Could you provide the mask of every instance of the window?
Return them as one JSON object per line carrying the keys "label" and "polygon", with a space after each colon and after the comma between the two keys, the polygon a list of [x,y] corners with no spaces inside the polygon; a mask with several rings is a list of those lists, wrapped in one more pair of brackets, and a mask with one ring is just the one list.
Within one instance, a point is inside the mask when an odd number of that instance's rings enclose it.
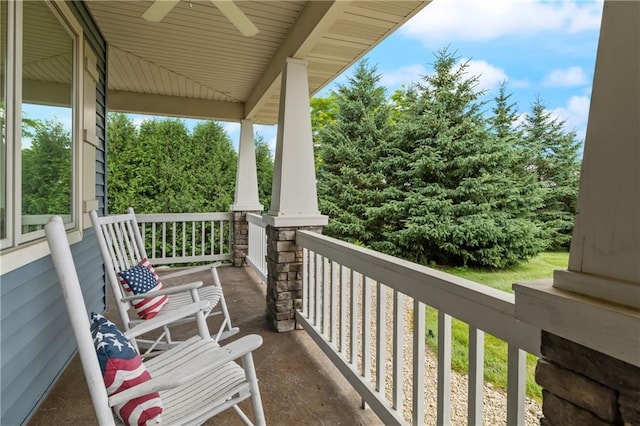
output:
{"label": "window", "polygon": [[6,173],[7,167],[6,124],[6,116],[5,107],[6,103],[7,55],[7,16],[8,2],[1,2],[0,5],[0,241],[5,240],[7,236],[6,211],[7,207],[7,184]]}
{"label": "window", "polygon": [[78,158],[79,94],[79,31],[66,11],[60,10],[50,2],[41,0],[24,2],[2,2],[2,89],[3,105],[1,118],[3,122],[0,183],[1,232],[2,248],[13,247],[44,236],[43,228],[52,214],[60,215],[69,229],[75,227],[78,215],[76,158]]}

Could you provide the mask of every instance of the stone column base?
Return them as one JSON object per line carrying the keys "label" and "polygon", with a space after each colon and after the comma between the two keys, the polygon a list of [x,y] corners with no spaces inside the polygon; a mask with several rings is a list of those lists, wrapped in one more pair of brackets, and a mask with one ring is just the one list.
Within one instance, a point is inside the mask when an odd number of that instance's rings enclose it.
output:
{"label": "stone column base", "polygon": [[543,387],[543,417],[541,425],[627,425],[640,425],[640,368],[555,335],[542,331],[541,351],[543,356],[538,362],[536,369],[536,382]]}
{"label": "stone column base", "polygon": [[248,237],[248,223],[246,219],[247,212],[248,213],[262,214],[260,211],[232,211],[232,220],[231,224],[232,228],[231,237],[232,258],[233,266],[237,267],[246,266],[246,257],[248,254],[248,243],[249,245]]}
{"label": "stone column base", "polygon": [[302,248],[296,245],[296,233],[297,229],[321,233],[322,226],[300,227],[275,227],[268,224],[266,229],[267,237],[267,260],[268,272],[266,302],[267,310],[266,314],[267,320],[277,332],[291,331],[297,328],[295,317],[295,311],[302,308],[302,274]]}

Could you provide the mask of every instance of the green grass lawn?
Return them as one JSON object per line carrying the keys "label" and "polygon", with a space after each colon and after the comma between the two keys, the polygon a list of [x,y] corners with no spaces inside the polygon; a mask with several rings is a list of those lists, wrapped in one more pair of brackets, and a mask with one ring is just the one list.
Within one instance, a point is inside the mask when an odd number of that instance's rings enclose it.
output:
{"label": "green grass lawn", "polygon": [[[569,252],[544,252],[523,265],[499,271],[491,271],[468,268],[436,268],[449,273],[511,293],[513,292],[511,287],[513,283],[552,277],[553,269],[567,268]],[[507,374],[507,343],[485,333],[485,380],[497,387],[506,388]],[[452,318],[452,369],[466,375],[468,367],[468,324]],[[527,354],[527,395],[537,400],[541,400],[541,388],[535,383],[534,374],[537,357]],[[433,350],[437,350],[437,309],[427,308],[426,319],[426,328],[432,330],[433,337],[427,335],[427,343]]]}

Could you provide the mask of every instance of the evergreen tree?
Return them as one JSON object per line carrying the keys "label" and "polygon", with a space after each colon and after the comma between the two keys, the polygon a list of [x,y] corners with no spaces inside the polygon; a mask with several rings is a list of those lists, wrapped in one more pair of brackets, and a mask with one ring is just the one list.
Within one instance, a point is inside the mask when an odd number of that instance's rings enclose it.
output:
{"label": "evergreen tree", "polygon": [[379,236],[378,225],[369,217],[368,209],[380,205],[384,180],[378,169],[378,160],[380,147],[388,138],[390,109],[386,99],[385,89],[378,84],[380,79],[375,66],[371,67],[366,61],[360,61],[347,85],[341,85],[333,95],[337,106],[332,124],[320,128],[316,136],[322,160],[318,172],[318,193],[320,210],[331,218],[324,230],[326,234],[351,242],[357,242],[367,245]]}
{"label": "evergreen tree", "polygon": [[548,241],[548,248],[553,250],[569,248],[577,204],[577,195],[579,179],[580,163],[579,153],[580,145],[576,138],[575,131],[565,131],[565,121],[552,117],[541,100],[537,98],[532,105],[531,112],[527,116],[523,125],[524,131],[523,147],[526,151],[529,164],[529,170],[538,178],[543,190],[543,206],[537,211],[537,215],[547,235]]}
{"label": "evergreen tree", "polygon": [[[178,119],[155,120],[143,121],[139,128],[137,144],[133,152],[138,162],[133,181],[136,190],[135,198],[128,200],[130,205],[137,211],[147,213],[175,213],[189,211],[195,211],[191,202],[192,198],[198,196],[186,174],[187,166],[184,161],[188,150],[194,148],[189,146],[188,132],[184,123]],[[200,161],[205,160],[201,156]]]}
{"label": "evergreen tree", "polygon": [[269,146],[262,136],[258,135],[255,141],[255,151],[258,186],[259,202],[263,205],[263,209],[267,211],[269,210],[272,190],[273,172],[274,166],[273,158]]}
{"label": "evergreen tree", "polygon": [[136,198],[142,195],[138,193],[138,184],[144,185],[144,179],[139,179],[139,175],[143,174],[140,158],[141,154],[138,153],[138,133],[132,121],[124,113],[109,113],[108,117],[107,132],[108,137],[107,150],[108,159],[107,164],[107,172],[108,204],[109,212],[118,213],[124,213],[128,207],[139,207],[136,202]]}
{"label": "evergreen tree", "polygon": [[385,153],[383,168],[388,186],[385,192],[388,201],[375,213],[386,220],[385,238],[380,247],[393,254],[422,263],[433,262],[450,265],[471,265],[500,268],[519,263],[538,253],[543,245],[537,226],[528,219],[531,211],[539,206],[539,200],[530,196],[535,190],[528,181],[523,182],[520,174],[514,173],[518,161],[512,149],[489,131],[489,126],[481,111],[483,104],[479,100],[483,93],[477,90],[478,76],[467,77],[468,62],[456,65],[457,58],[446,50],[437,53],[433,72],[395,98],[401,100],[404,113],[398,115],[397,130]]}
{"label": "evergreen tree", "polygon": [[237,162],[237,155],[230,140],[220,125],[214,122],[205,122],[198,124],[190,136],[183,121],[177,119],[145,120],[137,131],[129,118],[123,114],[110,114],[108,126],[108,150],[109,160],[108,179],[110,212],[122,213],[130,206],[140,213],[171,213],[217,211],[227,211],[233,200]]}
{"label": "evergreen tree", "polygon": [[70,214],[72,206],[72,186],[71,182],[72,168],[71,134],[64,129],[61,123],[55,119],[56,118],[28,126],[33,132],[30,146],[22,149],[22,211],[24,215],[65,214]]}
{"label": "evergreen tree", "polygon": [[[491,133],[497,139],[497,143],[505,149],[513,152],[513,160],[510,164],[512,168],[512,173],[517,176],[526,191],[522,194],[530,199],[534,199],[541,204],[543,195],[541,186],[536,177],[530,170],[530,160],[526,150],[523,146],[523,132],[518,124],[517,104],[509,102],[512,94],[507,93],[506,81],[499,84],[498,93],[494,99],[494,106],[492,109],[492,114],[488,119]],[[534,221],[540,226],[535,210],[529,210],[529,220]],[[545,236],[541,228],[539,237],[544,238]],[[531,208],[534,203],[526,203],[526,207]]]}
{"label": "evergreen tree", "polygon": [[228,211],[233,202],[237,164],[237,154],[230,139],[221,125],[213,121],[205,121],[196,125],[190,138],[190,143],[187,157],[188,171],[192,177],[194,190],[201,198],[197,203],[203,211],[210,211],[223,212]]}
{"label": "evergreen tree", "polygon": [[522,133],[517,127],[517,121],[518,117],[516,104],[510,102],[511,93],[507,93],[507,85],[504,80],[499,84],[498,93],[494,99],[495,104],[492,110],[493,114],[489,119],[490,128],[493,134],[500,139],[504,141],[509,141],[509,145],[516,146],[519,138],[522,137]]}

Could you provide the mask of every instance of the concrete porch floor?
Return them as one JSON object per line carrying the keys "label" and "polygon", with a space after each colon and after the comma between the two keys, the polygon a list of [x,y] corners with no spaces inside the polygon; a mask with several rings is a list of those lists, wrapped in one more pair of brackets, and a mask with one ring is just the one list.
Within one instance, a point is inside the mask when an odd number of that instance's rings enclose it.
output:
{"label": "concrete porch floor", "polygon": [[[248,267],[240,268],[226,266],[218,268],[233,325],[240,328],[240,332],[223,343],[247,334],[260,334],[265,343],[253,354],[267,423],[273,425],[373,425],[382,423],[370,409],[364,410],[360,408],[360,398],[320,349],[315,344],[304,330],[285,333],[275,333],[269,328],[264,316],[266,287]],[[29,422],[30,426],[71,425],[88,425],[97,423],[79,358],[76,356]],[[243,424],[233,410],[228,410],[205,423],[220,425]],[[173,338],[179,338],[181,334],[189,336],[195,334],[195,325],[184,325],[174,330]],[[202,280],[205,285],[212,282],[211,273],[205,272],[198,275],[192,275],[193,280]],[[117,314],[114,309],[107,309],[106,316],[116,322]],[[219,316],[209,320],[211,330],[216,330]],[[249,404],[246,400],[240,406],[253,418]]]}

